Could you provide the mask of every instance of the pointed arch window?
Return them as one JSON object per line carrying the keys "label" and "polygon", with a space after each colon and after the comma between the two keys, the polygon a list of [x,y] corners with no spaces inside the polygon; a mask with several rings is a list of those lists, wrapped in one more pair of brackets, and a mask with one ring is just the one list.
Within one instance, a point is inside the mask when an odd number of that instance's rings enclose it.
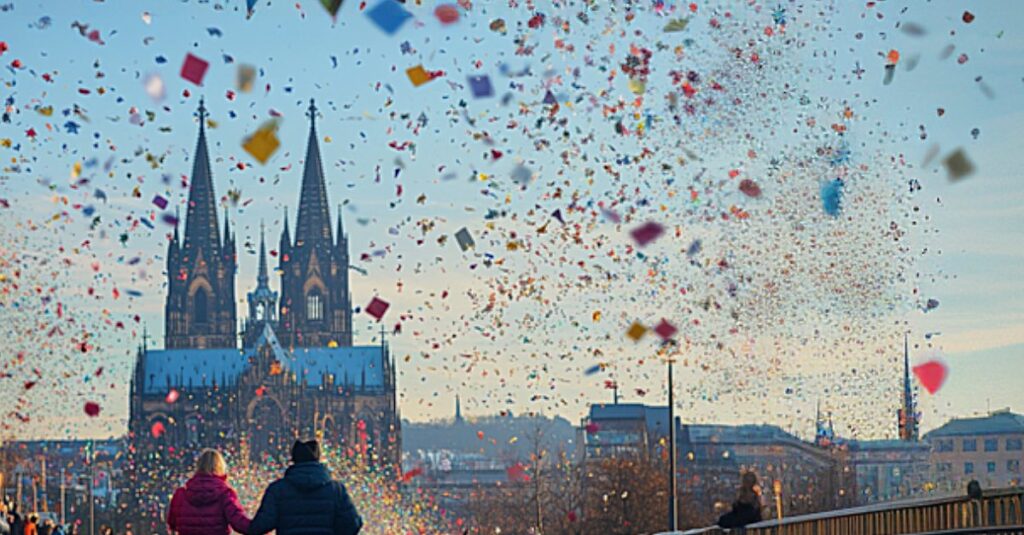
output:
{"label": "pointed arch window", "polygon": [[323,297],[319,290],[314,290],[306,296],[306,315],[308,320],[315,321],[323,320],[324,306]]}
{"label": "pointed arch window", "polygon": [[208,323],[209,319],[208,302],[208,296],[205,288],[200,287],[193,297],[193,314],[194,322],[202,324]]}

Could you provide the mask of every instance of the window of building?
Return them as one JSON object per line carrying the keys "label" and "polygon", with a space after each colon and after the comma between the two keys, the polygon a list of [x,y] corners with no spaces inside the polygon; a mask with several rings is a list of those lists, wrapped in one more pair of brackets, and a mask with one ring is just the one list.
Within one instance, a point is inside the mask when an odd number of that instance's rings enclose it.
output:
{"label": "window of building", "polygon": [[953,452],[953,442],[952,438],[947,440],[937,440],[937,448],[939,452]]}
{"label": "window of building", "polygon": [[987,472],[990,473],[995,473],[996,469],[996,463],[994,462],[988,462],[987,465]]}
{"label": "window of building", "polygon": [[208,312],[208,297],[205,288],[199,288],[193,297],[193,321],[196,323],[207,323],[209,319]]}
{"label": "window of building", "polygon": [[993,452],[998,451],[998,439],[993,438],[991,439],[984,439],[984,452]]}
{"label": "window of building", "polygon": [[962,451],[969,452],[973,452],[977,451],[977,439],[964,439],[962,443]]}
{"label": "window of building", "polygon": [[1020,473],[1020,460],[1016,459],[1007,460],[1007,471],[1010,473]]}
{"label": "window of building", "polygon": [[1024,442],[1021,438],[1017,438],[1013,439],[1006,439],[1006,450],[1013,451],[1018,451],[1022,450],[1022,442]]}
{"label": "window of building", "polygon": [[938,472],[943,473],[947,473],[951,471],[952,469],[952,464],[950,463],[939,463],[936,465]]}
{"label": "window of building", "polygon": [[307,319],[310,320],[317,321],[323,319],[323,302],[322,297],[318,291],[314,291],[307,295]]}
{"label": "window of building", "polygon": [[964,473],[966,474],[970,474],[974,473],[974,463],[972,462],[965,462],[964,465]]}

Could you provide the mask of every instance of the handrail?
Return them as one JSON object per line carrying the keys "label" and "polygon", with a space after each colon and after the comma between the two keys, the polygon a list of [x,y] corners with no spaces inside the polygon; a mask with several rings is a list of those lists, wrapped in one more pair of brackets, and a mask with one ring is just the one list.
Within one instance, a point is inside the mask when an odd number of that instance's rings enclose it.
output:
{"label": "handrail", "polygon": [[[750,534],[847,533],[854,526],[873,526],[875,530],[883,526],[891,533],[945,534],[964,533],[1024,533],[1020,525],[1024,520],[1024,488],[1007,488],[984,491],[980,499],[972,499],[965,495],[931,497],[897,501],[815,513],[776,520],[767,520],[746,526],[745,533]],[[730,532],[715,525],[682,532],[675,532],[675,535],[716,535]]]}

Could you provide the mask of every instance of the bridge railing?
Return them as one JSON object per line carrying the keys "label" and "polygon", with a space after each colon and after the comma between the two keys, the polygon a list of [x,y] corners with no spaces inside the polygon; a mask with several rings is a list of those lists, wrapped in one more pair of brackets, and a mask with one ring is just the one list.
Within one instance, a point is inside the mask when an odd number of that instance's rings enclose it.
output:
{"label": "bridge railing", "polygon": [[[973,499],[963,496],[928,498],[879,504],[766,521],[748,525],[742,533],[746,535],[809,535],[880,534],[1003,533],[1024,534],[1024,488],[990,490],[983,493],[981,499]],[[726,529],[710,527],[682,532],[682,535],[717,535],[731,533]]]}

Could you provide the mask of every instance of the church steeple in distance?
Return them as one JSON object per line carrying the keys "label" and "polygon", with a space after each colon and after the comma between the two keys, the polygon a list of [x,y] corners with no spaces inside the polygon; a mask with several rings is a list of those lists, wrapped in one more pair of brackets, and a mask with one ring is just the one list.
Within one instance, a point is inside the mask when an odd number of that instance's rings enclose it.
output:
{"label": "church steeple in distance", "polygon": [[277,309],[278,293],[270,290],[264,227],[261,220],[260,234],[259,264],[256,287],[246,295],[249,308],[249,314],[245,321],[243,337],[243,345],[247,348],[254,346],[262,333],[264,324],[269,324],[276,329],[277,325]]}
{"label": "church steeple in distance", "polygon": [[[351,305],[348,284],[348,269],[349,263],[347,241],[342,235],[335,244],[332,234],[327,188],[316,129],[317,108],[312,98],[307,111],[310,123],[306,155],[303,171],[297,219],[293,242],[290,234],[286,215],[280,249],[281,283],[280,322],[279,339],[281,343],[291,347],[352,346]],[[338,232],[344,232],[339,213]]]}
{"label": "church steeple in distance", "polygon": [[904,361],[902,397],[902,406],[898,412],[899,420],[899,439],[906,441],[919,441],[919,424],[915,398],[911,380],[909,357],[909,347],[908,334],[905,332],[904,343]]}
{"label": "church steeple in distance", "polygon": [[201,98],[198,109],[199,130],[190,180],[184,238],[179,243],[177,227],[168,251],[168,291],[165,314],[165,348],[219,348],[236,347],[236,315],[234,297],[235,260],[233,240],[226,226],[223,243],[219,233],[215,193],[205,131],[207,110]]}

